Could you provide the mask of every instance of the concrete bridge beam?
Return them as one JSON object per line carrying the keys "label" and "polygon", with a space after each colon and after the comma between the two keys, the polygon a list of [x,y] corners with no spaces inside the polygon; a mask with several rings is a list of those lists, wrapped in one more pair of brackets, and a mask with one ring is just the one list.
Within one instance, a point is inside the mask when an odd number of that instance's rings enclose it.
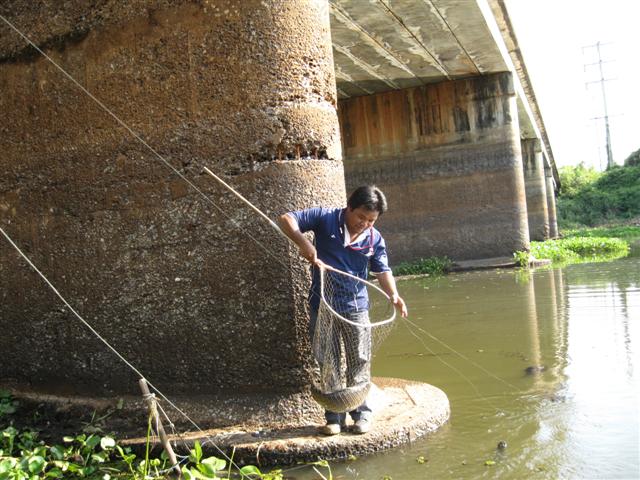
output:
{"label": "concrete bridge beam", "polygon": [[529,231],[531,240],[539,241],[543,241],[549,237],[549,219],[546,188],[546,180],[540,140],[535,138],[524,138],[521,142],[526,194]]}

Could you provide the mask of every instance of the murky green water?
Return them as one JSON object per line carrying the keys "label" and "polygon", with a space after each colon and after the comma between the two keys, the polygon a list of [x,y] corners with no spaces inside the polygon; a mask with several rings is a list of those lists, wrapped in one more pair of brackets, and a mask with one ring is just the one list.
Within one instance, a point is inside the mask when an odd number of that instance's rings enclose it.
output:
{"label": "murky green water", "polygon": [[[444,390],[451,401],[451,421],[433,435],[397,450],[333,466],[334,478],[382,479],[386,474],[394,480],[431,478],[588,479],[640,478],[639,416],[640,402],[640,257],[607,263],[575,265],[569,267],[528,272],[508,270],[481,271],[400,282],[400,290],[410,306],[410,320],[416,324],[400,323],[377,354],[373,375],[401,377],[430,383]],[[526,367],[545,366],[544,372],[528,376]],[[499,441],[507,442],[505,450],[496,449]],[[453,353],[445,344],[465,357]],[[416,461],[422,455],[425,463]]]}

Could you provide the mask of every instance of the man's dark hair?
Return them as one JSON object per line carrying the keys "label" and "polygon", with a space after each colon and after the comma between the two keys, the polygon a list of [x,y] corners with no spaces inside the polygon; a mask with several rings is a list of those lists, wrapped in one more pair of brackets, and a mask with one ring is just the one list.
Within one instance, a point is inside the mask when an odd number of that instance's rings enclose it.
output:
{"label": "man's dark hair", "polygon": [[352,210],[361,207],[363,207],[371,211],[377,211],[381,216],[387,209],[387,203],[386,198],[382,191],[374,185],[366,185],[358,187],[356,190],[355,189],[349,198],[347,204]]}

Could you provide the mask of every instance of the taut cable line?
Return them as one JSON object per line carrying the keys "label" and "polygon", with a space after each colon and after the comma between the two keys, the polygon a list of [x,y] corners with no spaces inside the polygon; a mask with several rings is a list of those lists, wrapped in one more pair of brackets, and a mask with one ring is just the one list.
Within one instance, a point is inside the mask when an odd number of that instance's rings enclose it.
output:
{"label": "taut cable line", "polygon": [[59,292],[56,288],[46,277],[17,245],[5,231],[0,226],[0,232],[29,265],[44,281],[53,291],[73,314],[104,344],[124,363],[143,379],[144,375],[121,354],[84,319]]}
{"label": "taut cable line", "polygon": [[125,122],[121,119],[109,108],[71,75],[65,70],[16,27],[3,16],[0,14],[0,18],[13,30],[17,33],[31,46],[52,64],[66,77],[94,101],[120,125],[152,153],[158,159],[166,166],[183,180],[205,199],[205,200],[215,208],[237,228],[241,230],[268,254],[278,261],[282,266],[288,267],[275,254],[268,249],[258,240],[245,230],[229,215],[196,185],[177,169]]}
{"label": "taut cable line", "polygon": [[[443,346],[456,355],[477,368],[487,375],[497,380],[518,392],[525,393],[520,388],[509,382],[497,376],[491,372],[461,353],[457,351],[415,323],[407,319],[404,319],[410,324],[418,330]],[[462,377],[466,379],[460,372],[458,372]],[[456,369],[450,366],[454,371]],[[474,389],[478,390],[474,386]]]}
{"label": "taut cable line", "polygon": [[74,315],[106,346],[126,365],[136,373],[141,379],[145,379],[150,387],[168,404],[178,412],[208,440],[216,449],[222,455],[233,464],[232,459],[220,448],[215,443],[194,420],[191,419],[188,414],[181,409],[174,403],[162,392],[150,382],[146,378],[145,376],[114,347],[90,324],[78,313],[56,288],[19,247],[4,230],[0,226],[0,232],[12,246],[28,264],[44,281]]}

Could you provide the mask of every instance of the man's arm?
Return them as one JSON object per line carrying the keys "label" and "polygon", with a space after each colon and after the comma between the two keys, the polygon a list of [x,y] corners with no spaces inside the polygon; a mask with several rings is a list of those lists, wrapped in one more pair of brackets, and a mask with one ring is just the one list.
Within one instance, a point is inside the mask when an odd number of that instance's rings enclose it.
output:
{"label": "man's arm", "polygon": [[318,264],[317,252],[315,247],[309,240],[300,230],[297,222],[295,218],[288,214],[283,214],[278,219],[282,231],[298,246],[301,255],[311,263],[314,264]]}
{"label": "man's arm", "polygon": [[401,315],[403,317],[408,317],[408,310],[406,305],[403,299],[399,296],[396,285],[395,280],[391,271],[386,271],[381,273],[377,273],[376,276],[379,282],[382,289],[391,297],[392,301],[397,308],[400,309]]}

